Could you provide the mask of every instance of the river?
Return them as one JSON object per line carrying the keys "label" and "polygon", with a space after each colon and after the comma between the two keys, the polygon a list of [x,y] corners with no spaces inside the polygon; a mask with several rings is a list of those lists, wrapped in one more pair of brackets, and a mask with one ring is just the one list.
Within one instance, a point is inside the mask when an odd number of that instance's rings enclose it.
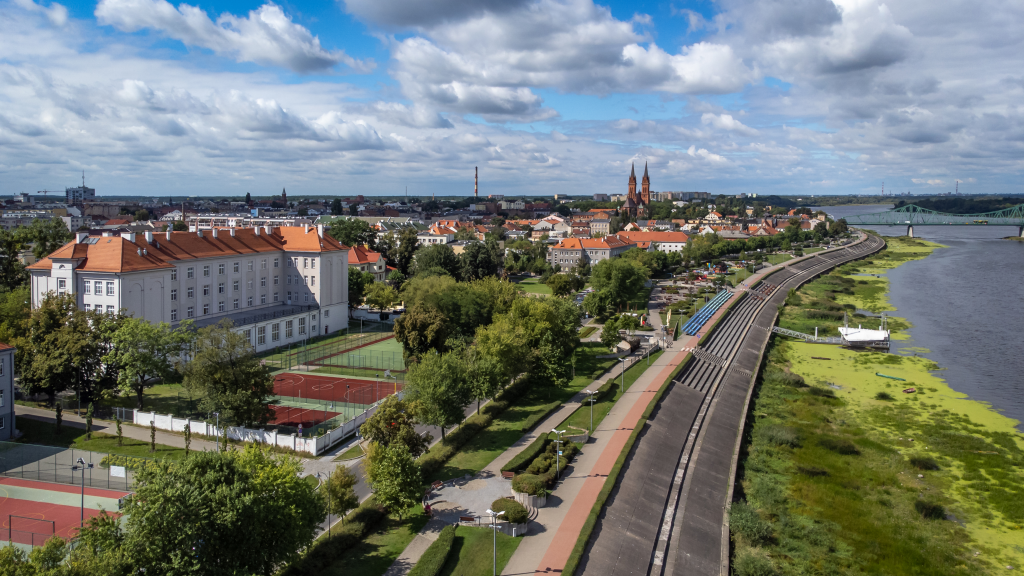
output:
{"label": "river", "polygon": [[[950,247],[937,250],[926,258],[908,262],[888,272],[891,285],[889,299],[897,310],[895,314],[911,321],[910,339],[893,343],[896,349],[919,347],[931,351],[923,355],[945,368],[941,375],[953,389],[990,404],[1007,416],[1024,423],[1024,355],[1021,348],[1021,327],[1014,322],[1024,319],[1024,242],[1001,239],[1017,233],[1016,228],[993,226],[915,226],[915,236]],[[823,207],[824,212],[838,218],[887,210],[892,205]],[[886,236],[905,235],[906,227],[866,226]]]}

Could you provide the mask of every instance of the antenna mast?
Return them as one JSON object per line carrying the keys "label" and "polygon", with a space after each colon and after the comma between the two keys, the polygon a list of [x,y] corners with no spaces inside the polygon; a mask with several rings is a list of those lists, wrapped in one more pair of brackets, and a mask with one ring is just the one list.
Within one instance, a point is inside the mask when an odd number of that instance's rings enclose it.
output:
{"label": "antenna mast", "polygon": [[478,167],[475,167],[474,188],[474,199],[478,198]]}

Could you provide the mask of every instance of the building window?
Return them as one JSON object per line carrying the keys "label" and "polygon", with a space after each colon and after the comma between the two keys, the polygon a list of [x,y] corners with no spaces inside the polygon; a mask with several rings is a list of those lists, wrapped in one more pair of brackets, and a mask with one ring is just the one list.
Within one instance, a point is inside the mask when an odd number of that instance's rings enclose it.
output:
{"label": "building window", "polygon": [[275,268],[279,268],[279,258],[274,258],[273,263],[273,267]]}
{"label": "building window", "polygon": [[309,285],[309,276],[303,276],[304,283],[305,285]]}
{"label": "building window", "polygon": [[225,310],[225,303],[224,301],[220,301],[218,305],[218,311],[220,312],[224,312]]}
{"label": "building window", "polygon": [[210,266],[208,265],[204,265],[203,268],[203,276],[205,277],[209,277],[210,275]]}
{"label": "building window", "polygon": [[187,278],[190,279],[194,278],[194,267],[188,267],[187,270]]}
{"label": "building window", "polygon": [[289,273],[289,275],[286,275],[287,280],[287,284],[290,285],[292,284],[292,277]]}
{"label": "building window", "polygon": [[303,258],[303,268],[308,268],[309,258]]}
{"label": "building window", "polygon": [[288,339],[292,338],[293,334],[293,321],[288,319],[285,323],[285,338]]}
{"label": "building window", "polygon": [[311,321],[315,321],[316,319],[316,315],[315,313],[311,315]]}
{"label": "building window", "polygon": [[177,270],[176,268],[171,271],[171,281],[177,281]]}
{"label": "building window", "polygon": [[176,321],[177,319],[177,309],[172,309],[171,312],[171,319],[172,321]]}
{"label": "building window", "polygon": [[275,342],[280,339],[280,323],[274,323],[271,327],[271,340]]}
{"label": "building window", "polygon": [[239,309],[240,305],[239,300],[240,299],[236,298],[234,299],[233,300],[233,309]]}
{"label": "building window", "polygon": [[298,321],[298,331],[299,335],[303,335],[306,334],[306,325],[305,318],[299,318]]}
{"label": "building window", "polygon": [[249,271],[253,271],[254,267],[254,262],[253,260],[249,260],[247,264],[248,270]]}
{"label": "building window", "polygon": [[261,298],[260,303],[262,304],[266,304],[266,294],[261,294]]}
{"label": "building window", "polygon": [[103,291],[103,283],[100,281],[96,281],[95,284],[95,294],[97,295],[101,295]]}
{"label": "building window", "polygon": [[267,277],[263,276],[265,277],[261,277],[261,287],[266,287],[267,285]]}
{"label": "building window", "polygon": [[67,283],[66,279],[58,279],[58,289],[61,290],[65,290],[66,288]]}
{"label": "building window", "polygon": [[107,305],[106,308],[106,312],[110,314],[113,314],[115,311],[115,307],[112,305]]}
{"label": "building window", "polygon": [[312,259],[311,260],[311,268],[315,269],[316,267],[316,259],[314,258]]}
{"label": "building window", "polygon": [[114,289],[115,283],[113,282],[106,282],[106,295],[109,296],[114,296],[115,294],[115,287]]}
{"label": "building window", "polygon": [[309,293],[305,293],[304,296],[304,301],[309,303],[310,295]]}
{"label": "building window", "polygon": [[203,306],[203,313],[204,315],[208,315],[209,313],[210,305],[207,303],[206,302]]}
{"label": "building window", "polygon": [[311,275],[311,286],[315,286],[316,285],[315,276],[314,274],[312,277]]}
{"label": "building window", "polygon": [[240,281],[237,280],[233,281],[233,291],[237,292],[238,290],[239,292],[239,282]]}
{"label": "building window", "polygon": [[194,298],[194,288],[192,287],[188,287],[187,290],[187,297],[191,299]]}
{"label": "building window", "polygon": [[[4,376],[4,367],[5,363],[1,358],[0,360],[0,376]],[[4,406],[3,401],[3,389],[0,389],[0,407]]]}
{"label": "building window", "polygon": [[291,258],[287,258],[286,261],[288,262],[288,266],[291,267],[293,267],[293,262]]}
{"label": "building window", "polygon": [[267,269],[267,259],[265,258],[263,259],[261,259],[261,269]]}
{"label": "building window", "polygon": [[266,338],[266,326],[258,326],[257,329],[257,345],[264,345]]}
{"label": "building window", "polygon": [[226,290],[225,285],[224,283],[219,283],[218,288],[218,293],[222,294],[225,293]]}
{"label": "building window", "polygon": [[244,331],[245,336],[247,340],[251,345],[252,341],[252,329],[248,329]]}
{"label": "building window", "polygon": [[275,292],[273,296],[273,300],[274,302],[278,302],[279,300],[279,293]]}
{"label": "building window", "polygon": [[203,288],[203,294],[204,296],[208,296],[210,293],[210,285],[204,285]]}
{"label": "building window", "polygon": [[253,286],[253,282],[252,280],[248,280],[247,283],[247,288],[248,290],[252,290]]}
{"label": "building window", "polygon": [[237,262],[237,261],[233,263],[233,272],[237,274],[240,270],[240,262]]}
{"label": "building window", "polygon": [[91,282],[85,280],[84,285],[84,294],[91,294]]}
{"label": "building window", "polygon": [[89,304],[84,304],[84,309],[85,311],[89,311],[91,309],[91,305]]}
{"label": "building window", "polygon": [[173,301],[177,301],[178,290],[176,289],[171,289],[170,294],[170,300]]}
{"label": "building window", "polygon": [[276,275],[274,276],[273,285],[275,285],[276,286],[280,284],[279,277],[280,276]]}
{"label": "building window", "polygon": [[290,303],[292,297],[292,293],[293,292],[289,291],[287,293],[287,301]]}
{"label": "building window", "polygon": [[325,310],[324,314],[325,318],[328,317],[329,317],[329,310]]}
{"label": "building window", "polygon": [[193,318],[194,316],[194,307],[190,306],[187,309],[187,318]]}
{"label": "building window", "polygon": [[225,273],[225,264],[219,264],[218,267],[218,274],[220,275],[224,275]]}
{"label": "building window", "polygon": [[251,307],[253,304],[253,298],[252,296],[248,296],[247,301],[247,306]]}

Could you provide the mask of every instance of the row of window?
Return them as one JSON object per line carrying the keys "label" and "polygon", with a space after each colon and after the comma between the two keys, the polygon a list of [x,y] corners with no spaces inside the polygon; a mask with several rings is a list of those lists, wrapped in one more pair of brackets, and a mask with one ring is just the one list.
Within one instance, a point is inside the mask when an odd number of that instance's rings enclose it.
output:
{"label": "row of window", "polygon": [[[112,314],[116,312],[115,306],[111,305],[107,305],[105,311]],[[96,312],[104,312],[104,306],[97,304],[94,308]],[[89,311],[92,309],[90,304],[84,304],[84,310]]]}
{"label": "row of window", "polygon": [[[104,281],[94,281],[85,280],[83,283],[84,294],[89,295],[93,294],[98,295],[104,295]],[[115,296],[115,282],[109,281],[105,283],[105,294],[108,296]],[[66,279],[58,279],[58,289],[63,290],[66,288]]]}
{"label": "row of window", "polygon": [[[311,259],[307,257],[302,259],[302,267],[316,269],[316,258]],[[293,258],[286,258],[289,266],[299,268],[299,257]],[[202,268],[202,273],[205,278],[211,276],[211,265],[204,265]],[[195,277],[195,267],[186,267],[186,277],[190,279]],[[226,264],[217,264],[218,269],[217,271],[218,275],[224,275],[226,272]],[[232,269],[235,274],[240,273],[240,261],[236,261],[232,263]],[[268,269],[268,259],[265,258],[260,260],[260,269]],[[254,271],[255,260],[249,260],[247,263],[247,271]],[[273,268],[280,268],[280,258],[273,258]],[[171,281],[177,281],[177,269],[171,270]]]}
{"label": "row of window", "polygon": [[[309,285],[315,286],[315,275],[311,276],[301,276],[303,282]],[[169,298],[173,301],[177,301],[178,297],[178,289],[171,289]],[[211,285],[208,284],[203,286],[203,296],[209,296],[211,292]],[[194,298],[196,290],[192,287],[188,287],[186,291],[188,298]],[[224,294],[226,291],[225,283],[219,283],[217,289],[218,294]],[[240,284],[238,280],[232,282],[232,291],[236,292],[240,290]],[[261,277],[260,287],[267,287],[268,277]],[[273,276],[273,285],[277,287],[280,283],[279,276]],[[247,290],[253,290],[253,280],[247,281]],[[286,275],[287,279],[287,284],[292,285],[292,275]],[[300,284],[300,276],[295,274],[294,283]]]}
{"label": "row of window", "polygon": [[[258,326],[256,329],[256,345],[266,345],[266,326]],[[280,341],[281,322],[271,324],[271,342]],[[293,320],[288,320],[284,322],[285,339],[293,337]],[[306,335],[306,318],[298,318],[298,335]],[[244,331],[247,338],[252,343],[252,329]]]}
{"label": "row of window", "polygon": [[[186,318],[191,318],[195,317],[195,307],[189,306],[186,310]],[[209,315],[212,306],[207,303],[202,305],[202,315]],[[226,312],[226,302],[221,300],[218,304],[218,312]],[[178,321],[178,309],[171,309],[171,321]],[[232,309],[236,310],[240,309],[240,299],[236,298],[232,302]],[[250,307],[254,305],[254,296],[248,296],[246,300],[246,306]],[[267,304],[267,294],[260,294],[260,304]],[[273,293],[273,302],[280,302],[280,293]],[[308,303],[310,300],[310,294],[304,293],[304,302]],[[287,295],[288,302],[292,299],[292,292],[288,290]],[[173,292],[177,292],[172,289],[172,300],[177,299]],[[112,306],[108,306],[108,311],[111,311]],[[299,294],[296,291],[295,295],[297,299]],[[189,291],[191,298],[191,287]],[[97,309],[102,308],[97,305]],[[88,304],[86,308],[88,311]]]}

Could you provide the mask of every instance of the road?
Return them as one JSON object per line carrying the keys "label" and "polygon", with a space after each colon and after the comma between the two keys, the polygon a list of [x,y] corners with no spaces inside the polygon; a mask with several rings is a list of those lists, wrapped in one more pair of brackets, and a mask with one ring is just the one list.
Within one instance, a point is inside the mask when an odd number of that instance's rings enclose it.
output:
{"label": "road", "polygon": [[728,574],[729,531],[726,511],[735,472],[735,460],[749,396],[764,345],[789,290],[840,264],[875,252],[885,245],[880,239],[870,236],[863,242],[837,250],[820,253],[785,267],[764,280],[774,288],[768,295],[751,291],[736,303],[668,388],[645,425],[600,516],[577,573],[602,576],[630,574],[660,576]]}

